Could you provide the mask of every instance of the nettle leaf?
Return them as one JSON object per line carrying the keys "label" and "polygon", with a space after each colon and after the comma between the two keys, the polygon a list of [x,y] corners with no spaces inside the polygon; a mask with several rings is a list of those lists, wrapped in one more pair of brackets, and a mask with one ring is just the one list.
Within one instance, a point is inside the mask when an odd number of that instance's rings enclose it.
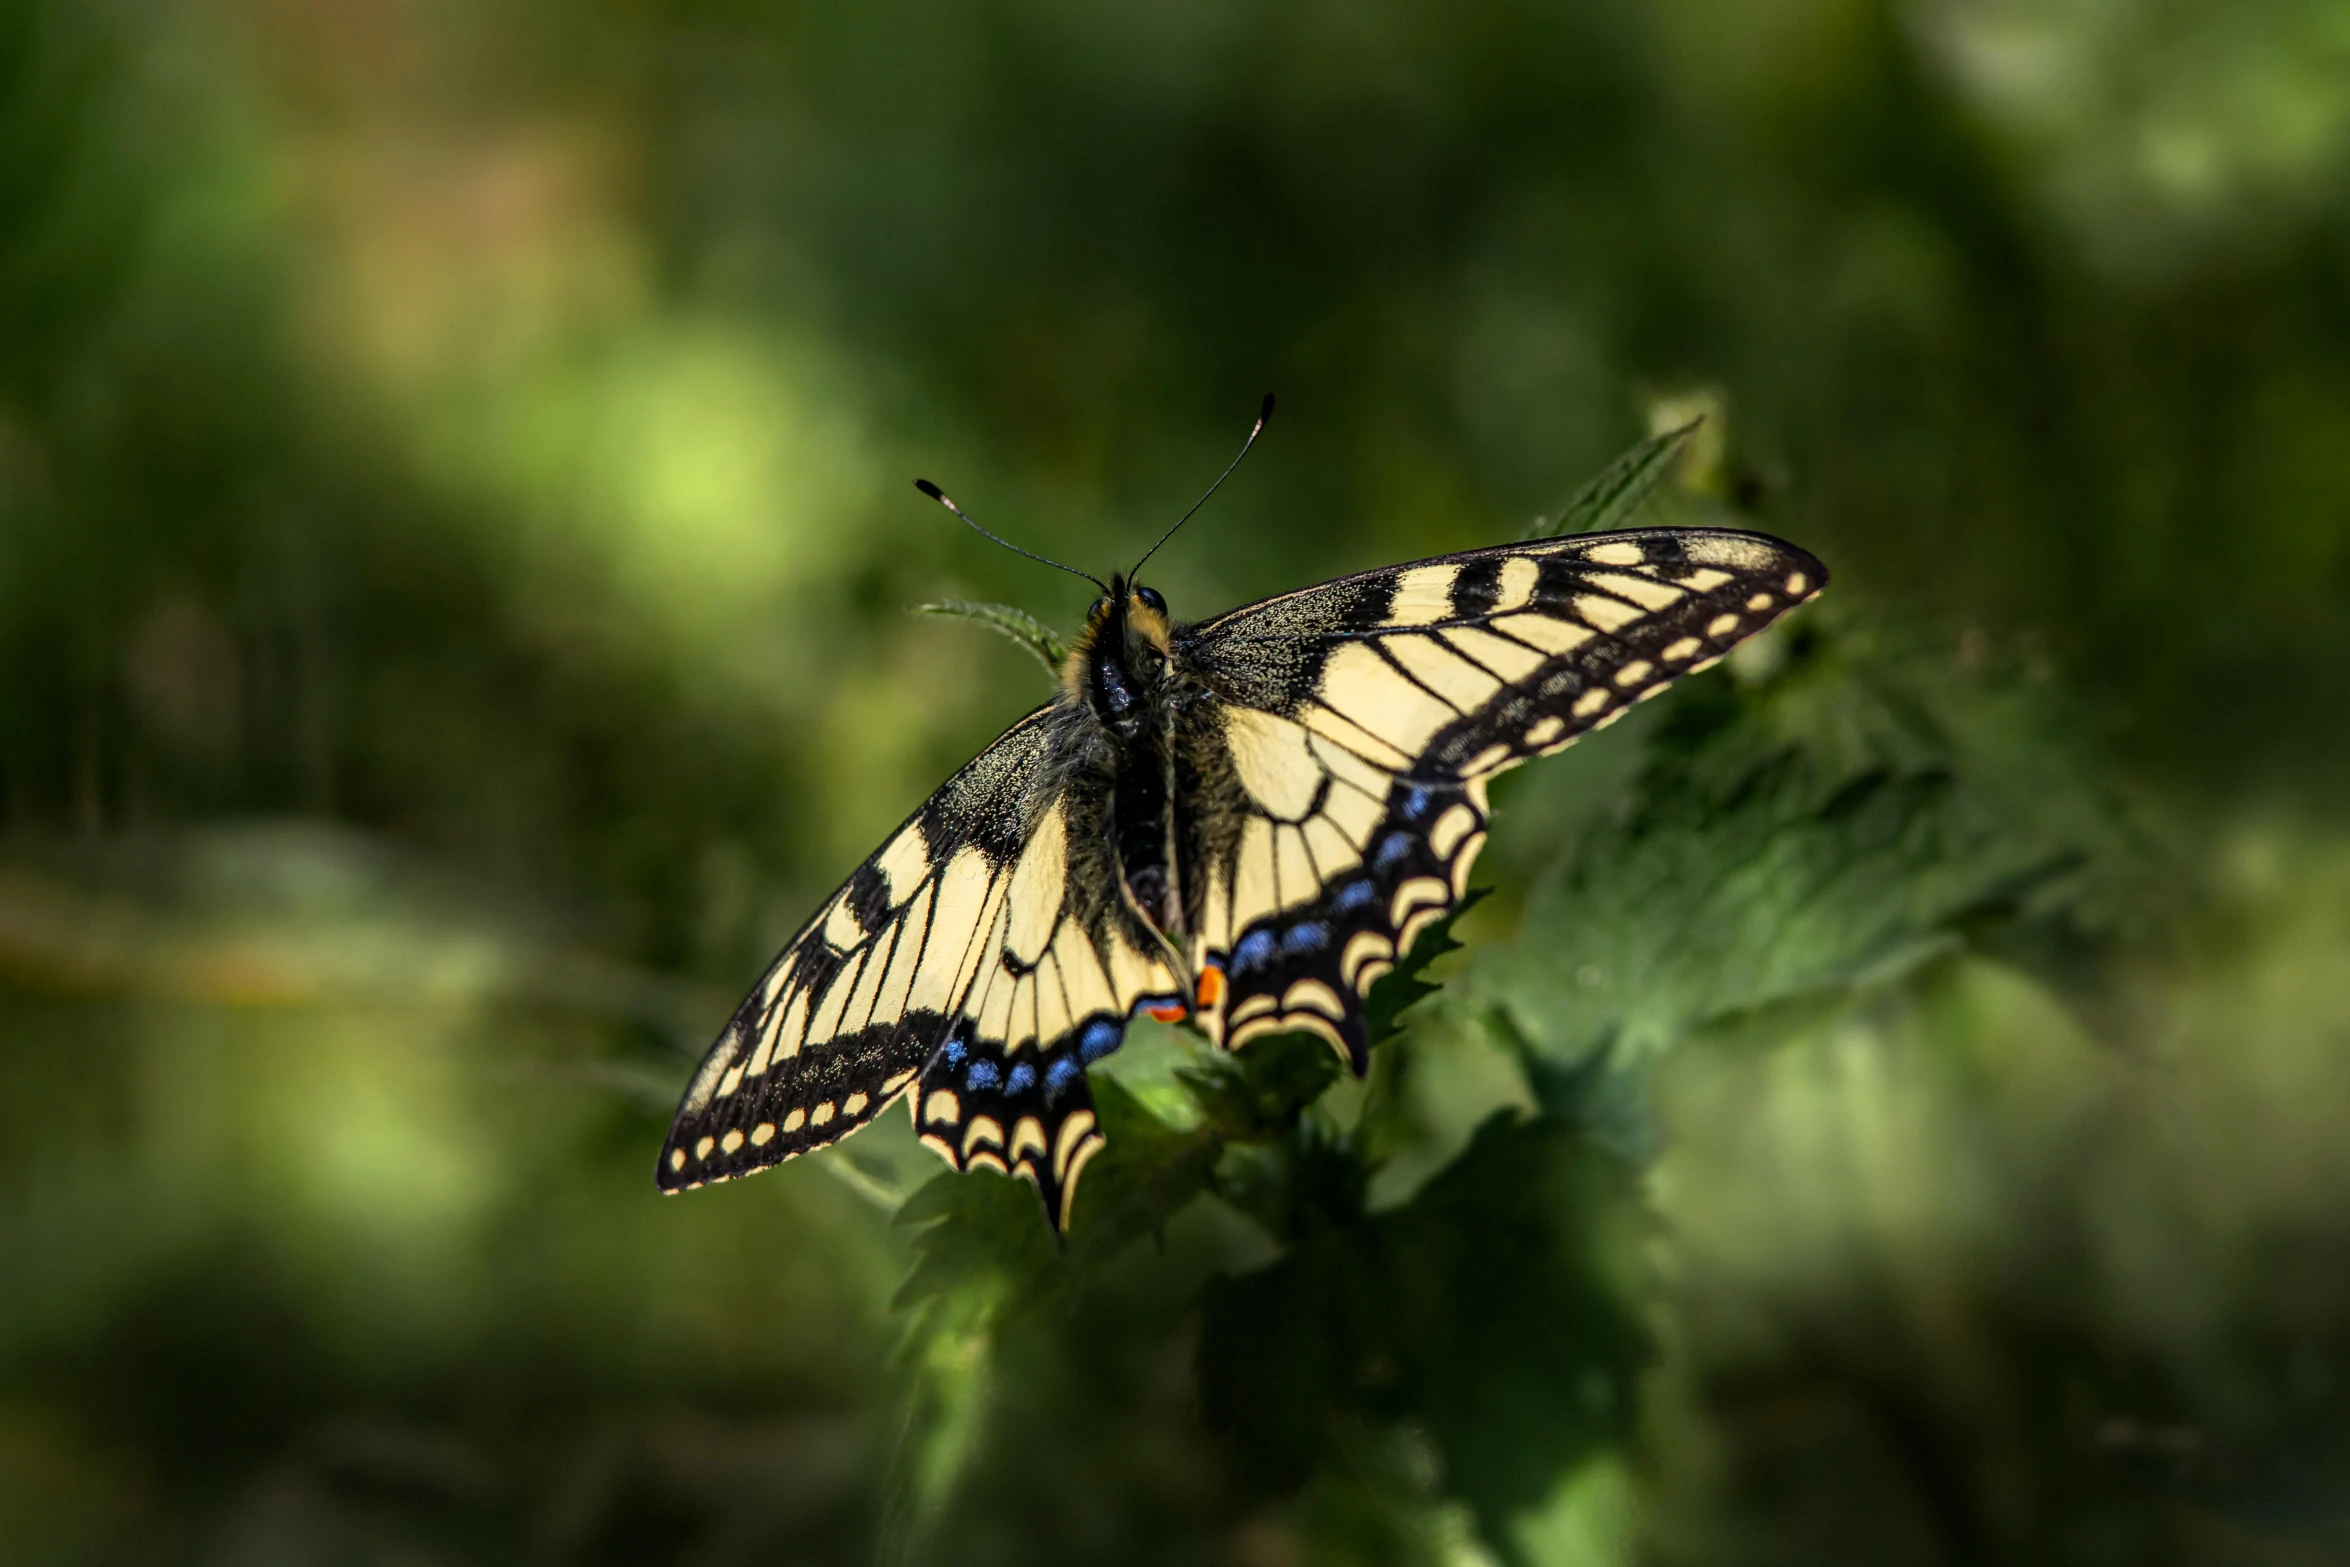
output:
{"label": "nettle leaf", "polygon": [[980,1448],[992,1386],[996,1331],[1002,1300],[1001,1278],[980,1271],[953,1281],[936,1275],[920,1293],[921,1304],[901,1344],[898,1359],[905,1386],[899,1435],[885,1481],[879,1561],[891,1565],[919,1558],[962,1475]]}
{"label": "nettle leaf", "polygon": [[1137,1240],[1158,1235],[1168,1222],[1210,1185],[1223,1144],[1223,1133],[1213,1124],[1179,1128],[1160,1118],[1115,1077],[1096,1073],[1091,1086],[1096,1113],[1107,1143],[1088,1165],[1076,1201],[1068,1247],[1073,1267],[1099,1266]]}
{"label": "nettle leaf", "polygon": [[1022,1180],[985,1170],[962,1173],[944,1171],[919,1188],[896,1213],[895,1224],[921,1227],[913,1240],[914,1264],[891,1304],[897,1310],[920,1308],[980,1289],[994,1294],[1029,1293],[1042,1286],[1062,1261],[1050,1229],[1037,1223],[1035,1192]]}
{"label": "nettle leaf", "polygon": [[[1234,1055],[1210,1054],[1178,1074],[1178,1080],[1228,1146],[1215,1172],[1216,1192],[1279,1239],[1355,1220],[1363,1213],[1377,1158],[1367,1116],[1348,1129],[1308,1113],[1345,1071],[1329,1043],[1309,1033],[1262,1037]],[[1481,888],[1472,890],[1423,932],[1403,960],[1372,987],[1365,1000],[1367,1031],[1374,1053],[1370,1090],[1374,1095],[1393,1070],[1393,1052],[1380,1048],[1402,1032],[1401,1014],[1442,987],[1425,977],[1432,963],[1463,946],[1452,936],[1455,922],[1488,894]]]}
{"label": "nettle leaf", "polygon": [[1399,1209],[1308,1234],[1271,1266],[1210,1282],[1203,1303],[1198,1362],[1202,1417],[1233,1447],[1237,1472],[1279,1491],[1338,1459],[1364,1423],[1423,1432],[1438,1457],[1437,1491],[1467,1504],[1495,1550],[1515,1556],[1509,1520],[1539,1503],[1574,1464],[1629,1434],[1636,1380],[1652,1351],[1633,1293],[1623,1283],[1638,1236],[1631,1169],[1555,1117],[1493,1117],[1462,1156]]}
{"label": "nettle leaf", "polygon": [[946,616],[974,621],[1014,641],[1039,660],[1049,676],[1057,680],[1068,655],[1068,646],[1052,629],[1023,610],[1007,605],[944,599],[911,606],[912,613]]}
{"label": "nettle leaf", "polygon": [[1358,1214],[1366,1181],[1353,1148],[1328,1125],[1308,1117],[1310,1109],[1344,1072],[1329,1043],[1309,1033],[1262,1036],[1235,1054],[1209,1053],[1178,1073],[1178,1079],[1222,1144],[1222,1156],[1213,1169],[1213,1190],[1277,1238],[1293,1234],[1308,1213]]}
{"label": "nettle leaf", "polygon": [[[1262,1210],[1275,1234],[1290,1232],[1279,1212],[1296,1206],[1358,1218],[1366,1179],[1365,1162],[1349,1140],[1306,1118],[1307,1109],[1341,1074],[1334,1052],[1320,1039],[1303,1034],[1265,1038],[1234,1056],[1211,1055],[1175,1074],[1202,1114],[1195,1124],[1179,1125],[1156,1113],[1115,1075],[1096,1071],[1089,1084],[1107,1144],[1086,1169],[1065,1247],[1042,1217],[1026,1182],[990,1172],[942,1172],[905,1201],[896,1222],[915,1228],[913,1265],[893,1304],[908,1318],[898,1360],[906,1382],[903,1426],[889,1483],[887,1559],[917,1556],[975,1454],[1003,1332],[1012,1318],[1066,1298],[1140,1240],[1156,1235],[1201,1193],[1217,1189],[1249,1213]],[[1230,1152],[1263,1157],[1268,1176],[1263,1202],[1252,1201],[1246,1175],[1226,1190]],[[1428,955],[1400,969],[1414,978],[1451,943],[1433,927],[1418,946]],[[1388,1007],[1387,1018],[1433,987],[1423,982]]]}
{"label": "nettle leaf", "polygon": [[987,1171],[943,1172],[918,1190],[899,1210],[896,1223],[915,1227],[913,1266],[892,1305],[907,1314],[898,1360],[905,1383],[901,1434],[888,1483],[884,1561],[917,1557],[979,1447],[1006,1321],[1076,1290],[1136,1241],[1157,1232],[1208,1185],[1222,1139],[1212,1126],[1177,1128],[1154,1114],[1114,1077],[1097,1073],[1091,1084],[1095,1110],[1109,1142],[1086,1170],[1065,1249],[1025,1181]]}
{"label": "nettle leaf", "polygon": [[1555,518],[1537,517],[1520,538],[1529,539],[1602,531],[1622,525],[1645,501],[1656,486],[1669,475],[1703,422],[1700,418],[1671,431],[1649,437],[1618,456],[1610,465],[1578,491]]}
{"label": "nettle leaf", "polygon": [[1232,1146],[1216,1169],[1216,1192],[1277,1240],[1293,1242],[1304,1235],[1359,1221],[1366,1210],[1372,1166],[1361,1143],[1326,1117],[1307,1113],[1278,1140]]}
{"label": "nettle leaf", "polygon": [[1337,1080],[1343,1068],[1328,1043],[1308,1033],[1288,1033],[1262,1037],[1235,1054],[1207,1053],[1177,1073],[1178,1080],[1206,1119],[1228,1142],[1266,1143],[1288,1134],[1304,1109]]}
{"label": "nettle leaf", "polygon": [[1621,814],[1588,830],[1530,892],[1515,944],[1484,953],[1465,987],[1524,1051],[1537,1091],[1561,1114],[1597,1115],[1625,1148],[1645,1145],[1644,1081],[1659,1056],[1700,1029],[1783,1038],[1793,1025],[1911,973],[1930,960],[2073,905],[2098,852],[2086,823],[2034,814],[2029,793],[1963,772],[1951,758],[1966,754],[1922,716],[1948,693],[1868,690],[1813,636],[1766,683],[1699,689],[1674,710]]}

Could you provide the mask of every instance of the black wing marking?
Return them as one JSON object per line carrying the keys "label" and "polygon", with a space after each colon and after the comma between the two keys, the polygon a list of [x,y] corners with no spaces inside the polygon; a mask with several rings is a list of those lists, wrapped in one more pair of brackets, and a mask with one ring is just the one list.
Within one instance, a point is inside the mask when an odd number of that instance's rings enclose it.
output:
{"label": "black wing marking", "polygon": [[1176,657],[1221,701],[1197,704],[1177,741],[1201,798],[1185,828],[1187,900],[1203,1026],[1228,1049],[1260,1033],[1303,1028],[1328,1037],[1360,1072],[1368,1065],[1362,995],[1462,894],[1488,825],[1487,782],[1509,766],[1559,750],[1685,674],[1704,668],[1825,586],[1827,572],[1809,553],[1765,535],[1710,529],[1646,529],[1482,549],[1350,577],[1236,610],[1181,634]]}
{"label": "black wing marking", "polygon": [[1136,1006],[1174,1007],[1178,980],[1101,889],[1084,846],[1100,827],[1082,798],[1054,782],[1059,709],[1047,706],[1021,721],[946,784],[867,861],[789,943],[709,1052],[688,1089],[659,1158],[658,1183],[669,1192],[733,1178],[836,1141],[907,1096],[920,1137],[958,1169],[989,1165],[1035,1181],[1055,1222],[1065,1225],[1082,1164],[1101,1146],[1082,1068],[1119,1045]]}

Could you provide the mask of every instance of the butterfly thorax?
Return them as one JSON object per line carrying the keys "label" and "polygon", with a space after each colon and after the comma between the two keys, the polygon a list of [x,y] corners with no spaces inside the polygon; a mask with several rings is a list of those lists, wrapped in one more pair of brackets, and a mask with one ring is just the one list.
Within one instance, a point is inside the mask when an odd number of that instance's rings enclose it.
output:
{"label": "butterfly thorax", "polygon": [[1162,596],[1117,576],[1091,609],[1063,668],[1064,699],[1084,710],[1098,727],[1109,782],[1106,831],[1126,887],[1138,909],[1161,934],[1180,940],[1182,903],[1172,836],[1172,762],[1168,734],[1179,681],[1171,657],[1173,628]]}

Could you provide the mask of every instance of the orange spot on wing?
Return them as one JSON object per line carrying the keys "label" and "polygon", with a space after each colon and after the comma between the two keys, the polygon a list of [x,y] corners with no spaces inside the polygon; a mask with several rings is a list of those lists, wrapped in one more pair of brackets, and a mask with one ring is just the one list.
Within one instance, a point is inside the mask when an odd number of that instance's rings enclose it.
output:
{"label": "orange spot on wing", "polygon": [[1203,1009],[1214,1008],[1223,997],[1225,984],[1223,971],[1209,966],[1201,972],[1198,979],[1196,993],[1198,1006]]}
{"label": "orange spot on wing", "polygon": [[1168,1004],[1150,1006],[1145,1009],[1146,1015],[1157,1021],[1168,1023],[1179,1021],[1185,1016],[1185,1010],[1180,1005]]}

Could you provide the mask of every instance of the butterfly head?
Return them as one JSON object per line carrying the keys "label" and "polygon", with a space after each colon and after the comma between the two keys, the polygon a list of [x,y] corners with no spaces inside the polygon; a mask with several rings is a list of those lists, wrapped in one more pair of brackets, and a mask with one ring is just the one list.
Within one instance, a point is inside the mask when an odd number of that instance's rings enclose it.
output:
{"label": "butterfly head", "polygon": [[1129,739],[1140,733],[1161,686],[1171,645],[1172,624],[1164,597],[1156,590],[1116,574],[1088,613],[1085,626],[1074,641],[1062,678],[1070,697],[1087,705],[1112,732]]}

